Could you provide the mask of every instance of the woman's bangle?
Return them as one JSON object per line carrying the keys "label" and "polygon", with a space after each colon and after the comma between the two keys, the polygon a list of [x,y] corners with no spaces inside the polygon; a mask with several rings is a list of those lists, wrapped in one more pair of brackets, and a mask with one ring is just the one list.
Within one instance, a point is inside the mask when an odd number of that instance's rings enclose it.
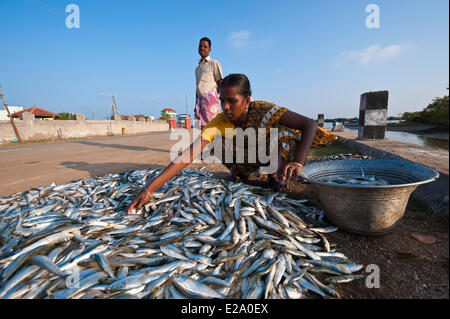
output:
{"label": "woman's bangle", "polygon": [[289,164],[294,164],[292,165],[301,166],[299,167],[303,168],[303,165],[299,163],[295,162],[289,162]]}
{"label": "woman's bangle", "polygon": [[147,189],[148,188],[143,187],[145,188],[143,188],[148,195],[149,195],[149,196],[151,200],[152,198],[153,197]]}

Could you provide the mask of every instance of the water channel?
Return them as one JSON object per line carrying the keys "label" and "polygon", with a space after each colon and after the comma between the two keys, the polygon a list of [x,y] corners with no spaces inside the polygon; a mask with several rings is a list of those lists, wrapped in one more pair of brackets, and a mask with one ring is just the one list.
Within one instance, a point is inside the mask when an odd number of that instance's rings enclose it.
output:
{"label": "water channel", "polygon": [[[434,148],[449,150],[449,133],[432,133],[428,134],[424,133],[415,133],[395,131],[386,131],[385,138],[390,139],[402,142],[408,143]],[[354,133],[356,136],[358,133],[358,128],[350,128],[346,127],[344,131]],[[331,128],[333,123],[326,122],[325,124],[325,128]]]}

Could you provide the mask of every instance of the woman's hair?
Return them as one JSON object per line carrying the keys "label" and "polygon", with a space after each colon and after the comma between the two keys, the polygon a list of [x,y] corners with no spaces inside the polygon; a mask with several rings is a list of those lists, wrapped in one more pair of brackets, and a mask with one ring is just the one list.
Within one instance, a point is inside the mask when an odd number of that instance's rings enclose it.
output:
{"label": "woman's hair", "polygon": [[250,97],[252,94],[249,79],[243,74],[230,74],[223,79],[220,86],[221,88],[225,87],[229,87],[233,86],[238,88],[239,92],[239,94],[243,95],[245,98]]}

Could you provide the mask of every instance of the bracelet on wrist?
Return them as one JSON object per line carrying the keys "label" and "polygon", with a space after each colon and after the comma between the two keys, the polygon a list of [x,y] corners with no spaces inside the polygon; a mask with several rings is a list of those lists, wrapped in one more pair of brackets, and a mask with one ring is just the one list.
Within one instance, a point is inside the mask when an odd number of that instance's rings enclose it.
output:
{"label": "bracelet on wrist", "polygon": [[152,199],[152,197],[153,197],[147,189],[148,188],[143,187],[145,188],[143,188],[145,192],[149,195],[150,199]]}
{"label": "bracelet on wrist", "polygon": [[289,164],[292,164],[300,167],[303,168],[303,165],[297,162],[289,162]]}

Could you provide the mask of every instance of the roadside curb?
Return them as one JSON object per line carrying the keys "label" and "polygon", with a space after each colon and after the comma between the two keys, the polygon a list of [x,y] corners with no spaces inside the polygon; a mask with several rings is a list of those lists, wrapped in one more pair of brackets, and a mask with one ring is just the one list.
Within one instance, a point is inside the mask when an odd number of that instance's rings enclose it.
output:
{"label": "roadside curb", "polygon": [[[412,194],[411,198],[415,199],[421,202],[433,211],[448,218],[449,214],[449,175],[440,171],[433,167],[429,167],[438,171],[440,175],[438,179],[434,182],[419,186]],[[338,142],[349,147],[354,150],[357,151],[363,155],[365,155],[380,159],[388,159],[403,160],[411,162],[415,162],[401,156],[366,145],[355,140],[338,136]]]}

